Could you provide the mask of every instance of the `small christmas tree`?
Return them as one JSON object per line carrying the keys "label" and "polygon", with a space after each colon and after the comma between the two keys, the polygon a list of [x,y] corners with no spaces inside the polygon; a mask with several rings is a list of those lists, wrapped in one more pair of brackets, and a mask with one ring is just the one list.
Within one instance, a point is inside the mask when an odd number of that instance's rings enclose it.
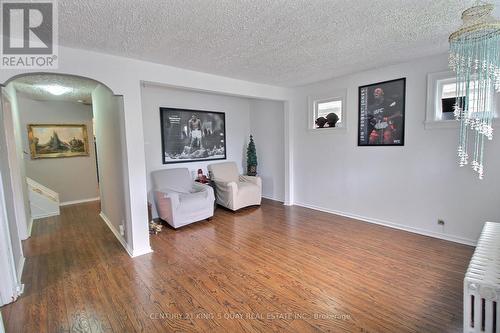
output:
{"label": "small christmas tree", "polygon": [[253,140],[253,136],[251,134],[250,137],[250,141],[247,148],[247,174],[250,176],[256,176],[257,172],[257,167],[258,163],[257,162],[257,158],[255,144]]}

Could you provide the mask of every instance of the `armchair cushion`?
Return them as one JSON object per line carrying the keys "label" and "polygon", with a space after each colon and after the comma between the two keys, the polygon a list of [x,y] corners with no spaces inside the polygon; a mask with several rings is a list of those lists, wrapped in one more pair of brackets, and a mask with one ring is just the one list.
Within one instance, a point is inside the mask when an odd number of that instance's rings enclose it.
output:
{"label": "armchair cushion", "polygon": [[182,193],[189,193],[193,186],[193,181],[191,178],[189,170],[186,168],[175,168],[173,169],[158,170],[152,172],[153,183],[156,189],[167,189]]}
{"label": "armchair cushion", "polygon": [[220,163],[208,165],[208,170],[211,172],[213,180],[229,182],[238,182],[239,178],[239,172],[235,163],[233,162],[224,162]]}

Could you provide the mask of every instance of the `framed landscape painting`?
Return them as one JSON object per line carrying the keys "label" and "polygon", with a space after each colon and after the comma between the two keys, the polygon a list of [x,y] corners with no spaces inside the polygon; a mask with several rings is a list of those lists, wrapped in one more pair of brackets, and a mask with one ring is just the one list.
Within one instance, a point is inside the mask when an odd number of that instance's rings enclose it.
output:
{"label": "framed landscape painting", "polygon": [[394,80],[381,82],[359,87],[359,115],[358,138],[358,146],[404,146],[405,104],[405,88],[406,78],[401,78]]}
{"label": "framed landscape painting", "polygon": [[170,108],[160,107],[160,114],[161,131],[162,147],[162,160],[163,164],[177,163],[199,161],[219,160],[226,159],[226,142],[225,119],[225,113],[221,112],[196,110]]}
{"label": "framed landscape painting", "polygon": [[53,158],[57,158],[81,156],[88,156],[89,152],[87,128],[85,124],[28,124],[28,136],[31,155],[31,159]]}

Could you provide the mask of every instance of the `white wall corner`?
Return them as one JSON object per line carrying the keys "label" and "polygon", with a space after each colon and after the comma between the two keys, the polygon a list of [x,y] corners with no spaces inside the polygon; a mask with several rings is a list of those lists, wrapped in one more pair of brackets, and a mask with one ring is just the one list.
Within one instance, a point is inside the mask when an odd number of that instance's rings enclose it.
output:
{"label": "white wall corner", "polygon": [[284,115],[285,119],[284,134],[285,138],[284,139],[285,148],[284,152],[285,164],[285,182],[284,201],[285,205],[290,205],[294,200],[294,164],[293,160],[294,156],[294,144],[293,137],[294,119],[290,101],[286,101],[284,104]]}
{"label": "white wall corner", "polygon": [[101,211],[99,215],[104,222],[105,222],[108,227],[113,233],[123,247],[132,258],[136,257],[153,252],[153,251],[150,246],[145,248],[139,249],[134,249],[130,247],[120,233],[114,226],[111,222],[109,218]]}

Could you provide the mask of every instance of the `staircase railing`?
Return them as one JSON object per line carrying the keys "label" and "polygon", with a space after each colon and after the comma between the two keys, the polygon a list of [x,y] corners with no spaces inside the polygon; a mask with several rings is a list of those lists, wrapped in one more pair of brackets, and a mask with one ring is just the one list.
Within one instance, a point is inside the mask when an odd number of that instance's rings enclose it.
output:
{"label": "staircase railing", "polygon": [[51,216],[55,216],[60,214],[60,203],[59,194],[43,185],[28,177],[26,178],[28,186],[30,202],[31,214],[34,219],[47,217]]}
{"label": "staircase railing", "polygon": [[29,189],[47,197],[51,200],[55,202],[59,203],[59,194],[56,192],[44,186],[39,183],[28,177],[27,176],[27,181]]}

